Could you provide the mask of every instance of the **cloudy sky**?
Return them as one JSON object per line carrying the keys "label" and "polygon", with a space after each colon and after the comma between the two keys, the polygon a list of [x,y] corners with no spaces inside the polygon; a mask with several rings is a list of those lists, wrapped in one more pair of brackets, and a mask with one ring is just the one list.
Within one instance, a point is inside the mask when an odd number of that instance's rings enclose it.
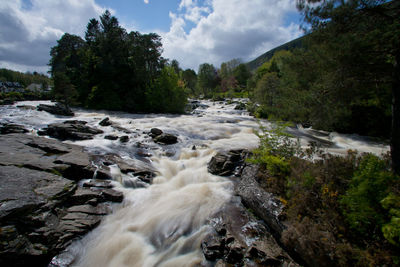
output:
{"label": "cloudy sky", "polygon": [[118,19],[121,25],[129,31],[134,30],[144,33],[155,32],[161,36],[163,41],[163,56],[170,59],[178,59],[182,68],[191,68],[197,71],[198,65],[205,62],[213,64],[218,67],[223,62],[236,58],[246,62],[279,45],[298,37],[302,34],[299,28],[300,19],[295,6],[295,0],[0,0],[0,68],[7,68],[22,71],[33,71],[46,72],[50,49],[65,32],[84,36],[86,26],[90,18],[97,18],[108,8]]}

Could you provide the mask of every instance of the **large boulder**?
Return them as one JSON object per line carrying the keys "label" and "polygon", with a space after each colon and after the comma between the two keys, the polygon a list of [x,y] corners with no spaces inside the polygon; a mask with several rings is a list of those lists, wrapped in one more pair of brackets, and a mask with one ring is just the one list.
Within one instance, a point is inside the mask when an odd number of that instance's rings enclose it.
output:
{"label": "large boulder", "polygon": [[161,144],[167,145],[172,144],[174,144],[178,142],[178,141],[177,137],[171,134],[165,133],[161,133],[163,134],[158,135],[153,138],[154,142]]}
{"label": "large boulder", "polygon": [[51,105],[41,104],[37,106],[37,110],[40,111],[45,111],[52,114],[56,115],[69,116],[74,116],[74,114],[71,109],[67,106],[63,104],[59,103],[54,104],[56,105]]}
{"label": "large boulder", "polygon": [[84,140],[93,139],[93,136],[97,134],[103,133],[103,131],[95,128],[90,127],[85,124],[88,122],[82,121],[73,120],[71,121],[66,121],[62,123],[54,123],[47,126],[47,128],[43,129],[39,134],[43,135],[47,135],[51,137],[56,138],[60,140]]}
{"label": "large boulder", "polygon": [[208,171],[214,175],[225,176],[229,176],[233,174],[240,175],[240,168],[243,164],[244,159],[249,152],[242,150],[232,150],[228,152],[219,152],[214,156],[213,156],[208,164]]}

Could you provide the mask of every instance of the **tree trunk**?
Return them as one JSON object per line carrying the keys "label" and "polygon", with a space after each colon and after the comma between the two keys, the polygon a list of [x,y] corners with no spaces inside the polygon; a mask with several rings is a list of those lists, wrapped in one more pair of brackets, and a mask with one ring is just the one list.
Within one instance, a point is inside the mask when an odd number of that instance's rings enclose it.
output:
{"label": "tree trunk", "polygon": [[400,175],[400,51],[397,51],[395,58],[393,74],[392,95],[392,124],[391,143],[391,147],[392,169],[395,174]]}

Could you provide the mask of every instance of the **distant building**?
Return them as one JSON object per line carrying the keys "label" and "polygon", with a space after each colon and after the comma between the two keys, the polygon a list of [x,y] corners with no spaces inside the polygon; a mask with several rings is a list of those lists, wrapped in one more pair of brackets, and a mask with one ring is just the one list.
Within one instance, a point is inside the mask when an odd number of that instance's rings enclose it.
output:
{"label": "distant building", "polygon": [[0,92],[5,93],[16,92],[20,93],[24,92],[24,88],[22,86],[19,82],[15,82],[3,81],[5,82],[0,81]]}
{"label": "distant building", "polygon": [[30,84],[29,87],[28,85],[26,89],[30,91],[39,92],[37,91],[42,91],[43,87],[42,84],[34,83]]}

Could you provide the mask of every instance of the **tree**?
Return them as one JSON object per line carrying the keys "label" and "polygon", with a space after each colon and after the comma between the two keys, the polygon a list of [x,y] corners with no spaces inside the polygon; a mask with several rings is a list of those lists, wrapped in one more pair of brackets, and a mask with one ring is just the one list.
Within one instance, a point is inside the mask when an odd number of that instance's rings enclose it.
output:
{"label": "tree", "polygon": [[251,77],[251,73],[245,64],[241,63],[243,64],[239,64],[238,66],[234,68],[233,72],[234,76],[237,81],[240,88],[242,89],[246,88],[247,82],[250,77]]}
{"label": "tree", "polygon": [[198,82],[197,80],[198,87],[203,94],[208,97],[214,90],[218,83],[218,79],[217,72],[215,68],[212,64],[204,63],[199,66],[198,77]]}
{"label": "tree", "polygon": [[[78,96],[76,89],[80,87],[80,76],[82,71],[81,64],[81,52],[85,45],[83,40],[78,36],[65,33],[58,42],[56,46],[52,48],[50,53],[51,57],[50,64],[50,72],[54,81],[54,88],[57,99],[64,100],[66,104],[75,103]],[[68,90],[72,90],[74,92],[69,92]]]}
{"label": "tree", "polygon": [[[76,103],[92,108],[116,110],[123,110],[132,112],[141,111],[151,111],[152,105],[145,101],[154,98],[147,98],[149,91],[154,90],[155,84],[161,84],[164,94],[176,96],[177,89],[173,79],[171,81],[166,79],[160,81],[160,76],[170,75],[162,70],[168,61],[161,57],[162,47],[160,36],[154,33],[144,34],[137,32],[127,33],[125,29],[120,26],[118,20],[107,11],[100,16],[100,20],[92,19],[88,22],[84,40],[77,36],[66,34],[59,40],[56,46],[52,48],[50,64],[52,77],[55,82],[55,91],[59,94],[67,88],[76,90],[76,94],[70,94],[68,98],[74,97]],[[182,98],[176,97],[176,106],[180,107],[183,102]],[[163,109],[159,108],[159,112],[166,112],[167,108]],[[168,108],[169,112],[173,112],[173,108]]]}
{"label": "tree", "polygon": [[182,78],[184,82],[186,87],[191,90],[191,94],[195,95],[197,93],[195,92],[197,80],[197,75],[194,70],[190,69],[187,69],[182,72]]}
{"label": "tree", "polygon": [[313,38],[326,44],[335,61],[339,64],[340,74],[346,81],[351,81],[352,87],[361,90],[365,87],[374,87],[383,90],[391,87],[392,99],[392,120],[391,147],[392,167],[395,174],[400,174],[400,15],[400,1],[370,0],[353,0],[349,1],[331,0],[297,0],[297,5],[303,16],[306,23],[310,23],[313,34]]}

